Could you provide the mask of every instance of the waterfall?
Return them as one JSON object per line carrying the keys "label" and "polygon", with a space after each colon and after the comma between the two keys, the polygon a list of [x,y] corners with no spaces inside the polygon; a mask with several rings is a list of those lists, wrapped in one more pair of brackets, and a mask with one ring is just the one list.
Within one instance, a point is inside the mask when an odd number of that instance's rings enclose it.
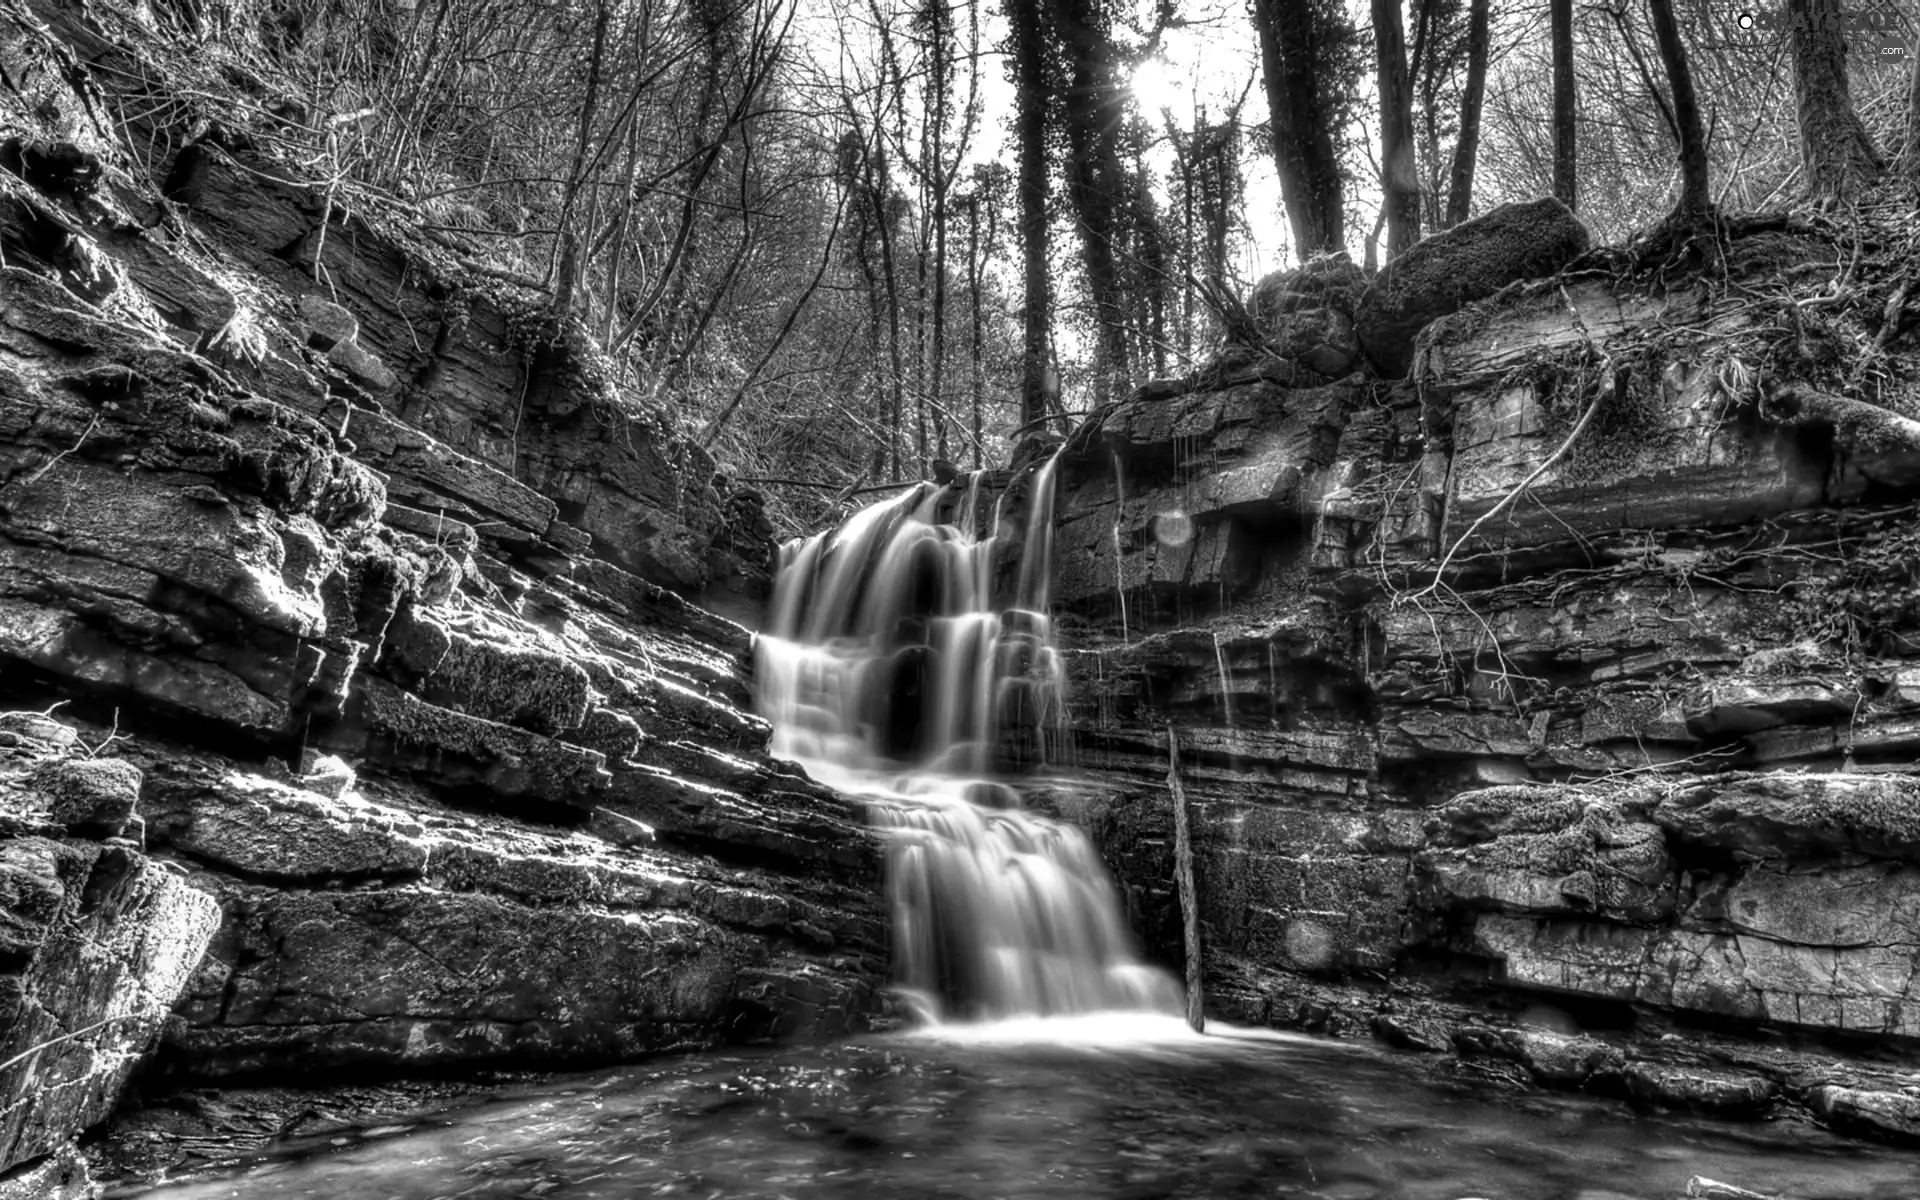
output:
{"label": "waterfall", "polygon": [[1138,960],[1109,876],[1087,837],[1076,827],[1023,810],[1007,768],[1046,762],[1064,740],[1064,673],[1048,614],[1056,457],[1032,475],[1029,506],[1010,589],[999,587],[1011,529],[1002,495],[980,528],[981,471],[970,476],[949,522],[938,518],[959,487],[923,483],[857,513],[837,529],[783,546],[767,631],[756,642],[758,706],[774,727],[772,753],[800,764],[817,780],[868,801],[872,820],[886,835],[896,987],[930,1020],[1048,1015],[1122,1009],[1178,1012],[1180,993],[1171,976]]}

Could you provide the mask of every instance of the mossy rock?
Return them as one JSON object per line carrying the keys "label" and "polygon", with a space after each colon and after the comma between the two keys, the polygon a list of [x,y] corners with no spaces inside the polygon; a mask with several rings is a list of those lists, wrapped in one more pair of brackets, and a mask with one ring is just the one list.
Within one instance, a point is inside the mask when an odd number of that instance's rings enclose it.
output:
{"label": "mossy rock", "polygon": [[1360,300],[1354,319],[1362,348],[1383,376],[1403,378],[1412,366],[1415,336],[1428,324],[1519,281],[1553,275],[1591,247],[1591,235],[1575,215],[1556,199],[1546,197],[1535,201],[1503,205],[1480,217],[1418,243],[1380,272]]}

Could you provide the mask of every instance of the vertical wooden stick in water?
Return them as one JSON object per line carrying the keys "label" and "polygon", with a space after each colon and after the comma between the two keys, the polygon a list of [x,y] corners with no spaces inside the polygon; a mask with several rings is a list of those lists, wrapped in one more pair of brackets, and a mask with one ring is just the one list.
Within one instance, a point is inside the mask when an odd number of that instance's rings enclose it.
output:
{"label": "vertical wooden stick in water", "polygon": [[1173,804],[1175,837],[1175,876],[1184,921],[1187,1015],[1188,1024],[1197,1032],[1204,1031],[1202,970],[1198,907],[1194,883],[1192,852],[1186,798],[1179,774],[1178,742],[1176,729],[1170,724],[1168,728],[1169,757],[1168,782]]}

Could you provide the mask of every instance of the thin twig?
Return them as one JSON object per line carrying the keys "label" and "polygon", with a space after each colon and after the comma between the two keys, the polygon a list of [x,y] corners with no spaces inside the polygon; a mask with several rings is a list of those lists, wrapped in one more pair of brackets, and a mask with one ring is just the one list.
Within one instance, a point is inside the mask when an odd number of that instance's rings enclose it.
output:
{"label": "thin twig", "polygon": [[[73,445],[67,449],[56,454],[23,480],[17,481],[20,486],[32,486],[59,462],[80,449],[97,426],[100,418],[99,413],[95,412],[87,427]],[[15,485],[8,483],[7,488]]]}

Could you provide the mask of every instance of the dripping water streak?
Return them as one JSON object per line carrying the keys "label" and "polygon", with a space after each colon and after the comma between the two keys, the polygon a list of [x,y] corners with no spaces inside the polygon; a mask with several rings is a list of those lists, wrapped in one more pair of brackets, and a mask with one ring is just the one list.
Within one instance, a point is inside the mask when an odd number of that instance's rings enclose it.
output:
{"label": "dripping water streak", "polygon": [[1124,474],[1120,457],[1117,451],[1113,456],[1116,491],[1112,537],[1115,560],[1116,599],[1122,626],[1123,645],[1130,645],[1130,636],[1126,595],[1125,564],[1120,528],[1125,506]]}

